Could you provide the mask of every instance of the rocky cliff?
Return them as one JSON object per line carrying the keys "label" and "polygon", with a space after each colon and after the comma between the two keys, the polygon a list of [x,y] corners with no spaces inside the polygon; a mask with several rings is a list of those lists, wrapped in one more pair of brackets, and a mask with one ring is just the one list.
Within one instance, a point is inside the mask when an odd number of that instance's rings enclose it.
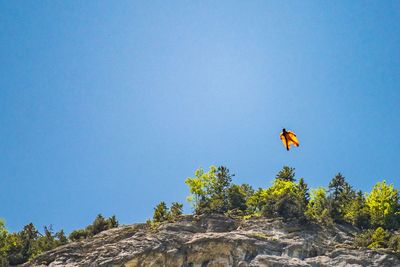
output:
{"label": "rocky cliff", "polygon": [[356,229],[349,226],[337,225],[330,227],[323,227],[313,224],[301,224],[295,221],[287,222],[277,219],[265,219],[235,220],[224,216],[214,215],[206,216],[183,216],[179,221],[172,223],[165,223],[152,230],[144,224],[138,224],[122,226],[101,233],[92,238],[79,242],[71,243],[42,254],[26,266],[122,266],[126,267],[141,266],[201,267],[222,266],[352,266],[400,266],[400,259],[384,251],[376,251],[355,248],[353,242]]}

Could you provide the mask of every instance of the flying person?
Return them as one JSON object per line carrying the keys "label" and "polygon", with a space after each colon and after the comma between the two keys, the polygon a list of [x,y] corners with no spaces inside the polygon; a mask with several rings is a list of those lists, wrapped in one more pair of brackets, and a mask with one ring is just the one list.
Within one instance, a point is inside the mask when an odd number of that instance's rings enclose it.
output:
{"label": "flying person", "polygon": [[299,143],[297,138],[294,132],[288,131],[284,128],[280,134],[280,139],[282,140],[283,144],[288,151],[289,151],[291,145],[296,145],[294,146],[299,147]]}

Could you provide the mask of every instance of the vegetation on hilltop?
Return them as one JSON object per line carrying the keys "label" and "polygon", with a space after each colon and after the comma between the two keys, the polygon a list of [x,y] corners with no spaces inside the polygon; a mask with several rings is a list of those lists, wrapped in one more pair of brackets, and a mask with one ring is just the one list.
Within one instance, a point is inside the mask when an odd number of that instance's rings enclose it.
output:
{"label": "vegetation on hilltop", "polygon": [[[245,219],[253,217],[281,218],[286,219],[296,218],[302,222],[312,221],[319,224],[348,223],[353,225],[361,230],[360,234],[356,236],[355,245],[362,247],[367,247],[372,249],[387,248],[400,254],[400,211],[399,192],[394,186],[383,181],[378,182],[370,192],[365,193],[356,190],[349,184],[341,173],[336,174],[330,182],[327,188],[322,187],[310,189],[303,178],[296,180],[294,168],[285,166],[277,174],[270,187],[254,189],[248,184],[235,184],[231,181],[233,176],[225,166],[211,166],[207,172],[201,168],[197,169],[192,177],[187,178],[185,182],[188,186],[190,194],[187,200],[192,204],[194,214],[198,215],[215,213]],[[40,233],[31,222],[19,232],[13,233],[8,232],[3,221],[0,220],[0,266],[14,265],[23,263],[46,251],[67,243],[82,240],[95,235],[105,230],[119,226],[115,215],[106,219],[100,213],[87,228],[72,231],[67,239],[63,230],[54,232],[51,226],[44,228],[44,232]],[[155,207],[152,220],[147,222],[153,229],[163,222],[168,221],[172,222],[177,220],[182,214],[183,205],[174,201],[169,208],[165,202],[161,202]]]}
{"label": "vegetation on hilltop", "polygon": [[[349,223],[363,231],[356,238],[356,245],[373,249],[382,248],[388,248],[400,254],[400,211],[399,192],[392,184],[388,184],[384,181],[377,182],[371,192],[365,193],[356,190],[349,184],[341,173],[336,174],[330,182],[327,188],[321,187],[310,189],[303,178],[296,181],[294,168],[286,166],[277,174],[270,187],[254,189],[248,184],[237,185],[231,182],[233,176],[225,166],[211,166],[207,172],[201,168],[196,170],[193,177],[189,177],[185,182],[189,186],[190,195],[187,200],[192,204],[194,214],[201,214],[216,213],[239,217],[245,219],[253,217],[281,218],[288,219],[295,218],[304,222],[311,221],[321,224],[329,225],[335,223]],[[171,216],[156,216],[163,202],[156,207],[153,223],[174,220]]]}
{"label": "vegetation on hilltop", "polygon": [[61,245],[67,244],[69,242],[80,240],[97,234],[105,230],[118,226],[118,222],[115,216],[111,216],[106,220],[100,213],[93,222],[84,229],[76,230],[71,233],[68,239],[63,230],[56,232],[53,231],[52,226],[45,226],[43,233],[40,233],[32,223],[29,224],[23,227],[21,231],[13,233],[9,233],[5,227],[4,221],[0,220],[0,266],[18,265],[27,262],[43,252],[53,249]]}

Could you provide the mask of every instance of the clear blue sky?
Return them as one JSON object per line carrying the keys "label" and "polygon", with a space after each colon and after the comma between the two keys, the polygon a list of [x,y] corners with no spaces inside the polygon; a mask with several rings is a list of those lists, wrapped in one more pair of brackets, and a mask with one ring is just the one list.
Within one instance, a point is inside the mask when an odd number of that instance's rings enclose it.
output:
{"label": "clear blue sky", "polygon": [[[143,222],[152,216],[153,208],[160,200],[185,202],[188,191],[183,181],[200,166],[225,165],[235,174],[234,182],[267,187],[283,165],[295,166],[298,177],[304,177],[311,187],[325,186],[337,172],[342,172],[354,187],[368,191],[378,181],[384,179],[400,188],[400,107],[400,1],[233,1],[4,1],[0,3],[0,216],[6,219],[8,230],[15,231],[31,221],[41,230],[43,225],[52,224],[55,230],[64,228],[67,232],[88,225],[99,212],[107,216],[116,214],[121,223]],[[282,126],[295,131],[301,143],[300,147],[287,152],[278,139]]]}

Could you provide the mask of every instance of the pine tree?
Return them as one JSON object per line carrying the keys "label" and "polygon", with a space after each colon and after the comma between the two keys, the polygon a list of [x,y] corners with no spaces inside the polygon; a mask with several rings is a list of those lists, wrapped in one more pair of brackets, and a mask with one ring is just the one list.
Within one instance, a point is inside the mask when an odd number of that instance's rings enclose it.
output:
{"label": "pine tree", "polygon": [[182,208],[183,210],[183,204],[177,202],[173,202],[170,209],[169,214],[170,219],[174,220],[176,219],[183,214]]}
{"label": "pine tree", "polygon": [[119,223],[115,215],[111,215],[113,216],[109,217],[107,221],[108,221],[108,229],[115,228],[119,226]]}
{"label": "pine tree", "polygon": [[298,186],[297,197],[297,204],[299,211],[299,213],[304,214],[307,208],[307,207],[309,200],[309,189],[307,184],[305,183],[304,178],[301,178],[298,183],[297,188]]}
{"label": "pine tree", "polygon": [[230,211],[237,212],[241,212],[243,213],[247,208],[246,201],[247,197],[246,192],[242,186],[236,185],[234,184],[229,187],[227,191],[227,195],[228,209]]}
{"label": "pine tree", "polygon": [[153,217],[153,221],[156,222],[162,222],[168,220],[168,211],[166,203],[163,201],[162,201],[155,207]]}
{"label": "pine tree", "polygon": [[281,180],[294,182],[295,180],[295,168],[292,168],[288,166],[283,166],[282,170],[279,171],[275,178],[275,179],[279,179]]}
{"label": "pine tree", "polygon": [[59,241],[59,244],[62,245],[67,244],[68,242],[68,240],[65,234],[63,229],[60,230],[60,231],[55,234],[55,235]]}
{"label": "pine tree", "polygon": [[344,176],[339,172],[331,181],[329,184],[329,193],[330,193],[328,197],[330,205],[330,213],[332,218],[336,221],[341,221],[344,219],[345,211],[344,211],[351,201],[356,197],[356,193],[352,188],[346,181]]}

